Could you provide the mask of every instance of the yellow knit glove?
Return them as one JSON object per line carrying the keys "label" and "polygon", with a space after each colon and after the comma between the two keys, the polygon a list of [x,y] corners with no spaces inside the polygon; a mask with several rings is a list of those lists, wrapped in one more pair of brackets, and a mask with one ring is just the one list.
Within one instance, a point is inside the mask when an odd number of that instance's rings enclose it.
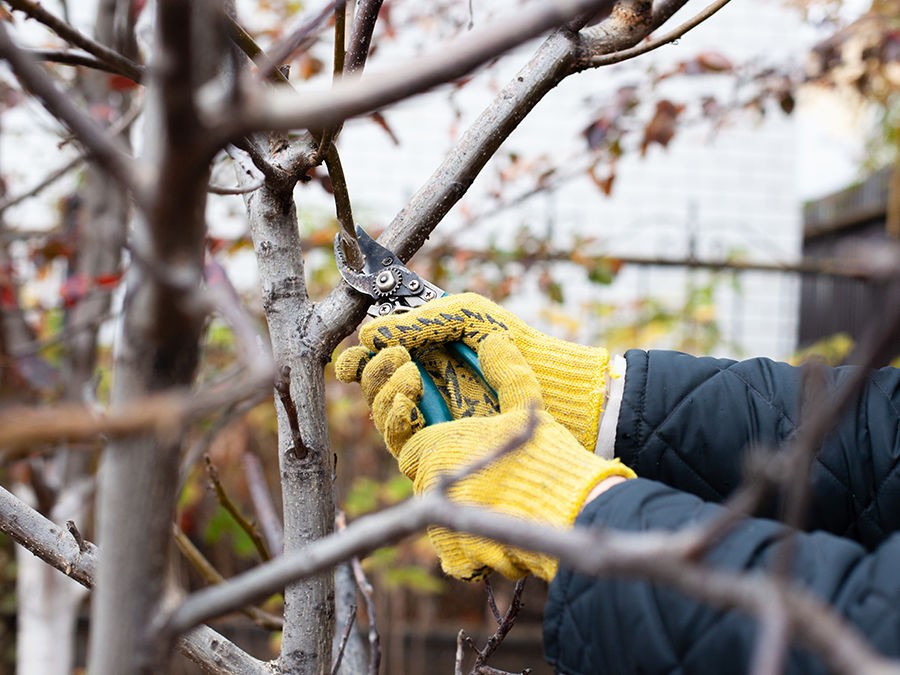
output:
{"label": "yellow knit glove", "polygon": [[[609,364],[609,354],[606,349],[584,346],[548,336],[529,326],[510,312],[477,294],[467,293],[446,296],[430,302],[412,311],[375,319],[362,327],[359,335],[361,343],[373,352],[389,346],[401,345],[412,351],[420,362],[426,362],[415,350],[424,346],[456,341],[463,341],[473,348],[488,334],[503,331],[508,332],[539,382],[546,410],[572,433],[581,445],[593,452],[596,442],[600,416],[606,395]],[[456,405],[444,386],[444,394],[454,418],[467,416],[463,408],[480,398],[473,388],[456,398],[463,405]],[[473,411],[480,415],[490,413],[488,405]],[[434,368],[425,367],[430,371],[442,369],[439,361]]]}
{"label": "yellow knit glove", "polygon": [[[372,405],[373,416],[402,472],[413,480],[417,495],[433,487],[444,473],[452,473],[498,450],[526,426],[533,409],[539,420],[531,439],[481,470],[455,483],[447,493],[453,501],[488,508],[519,518],[565,528],[571,527],[590,490],[603,479],[615,475],[631,478],[636,474],[616,460],[604,460],[586,451],[569,432],[542,408],[540,387],[534,373],[515,346],[506,331],[488,335],[476,345],[485,379],[494,387],[499,397],[500,413],[490,417],[470,417],[421,429],[421,418],[416,416],[414,402],[421,393],[421,383],[406,351],[399,347],[385,349],[370,360],[359,358],[362,348],[352,348],[338,358],[337,371],[349,379],[359,379]],[[556,574],[557,560],[543,553],[526,551],[474,535],[433,527],[428,532],[446,574],[463,579],[478,579],[493,569],[510,578],[519,578],[530,573],[549,581]]]}

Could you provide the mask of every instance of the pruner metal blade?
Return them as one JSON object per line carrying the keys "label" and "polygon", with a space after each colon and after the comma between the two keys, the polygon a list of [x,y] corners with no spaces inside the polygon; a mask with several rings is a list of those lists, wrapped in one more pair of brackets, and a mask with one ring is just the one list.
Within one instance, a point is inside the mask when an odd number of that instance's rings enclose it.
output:
{"label": "pruner metal blade", "polygon": [[369,296],[374,301],[367,312],[372,316],[383,316],[397,312],[406,311],[443,295],[444,291],[422,278],[403,264],[390,250],[379,244],[360,227],[356,226],[357,239],[363,256],[363,268],[360,272],[350,267],[344,254],[340,234],[335,237],[334,251],[337,267],[345,281],[356,290]]}

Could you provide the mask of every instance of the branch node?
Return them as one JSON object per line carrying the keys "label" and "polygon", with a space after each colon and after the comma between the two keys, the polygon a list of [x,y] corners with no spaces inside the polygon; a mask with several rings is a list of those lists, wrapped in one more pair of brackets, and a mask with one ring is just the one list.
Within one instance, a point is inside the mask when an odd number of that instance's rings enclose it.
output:
{"label": "branch node", "polygon": [[81,552],[83,553],[88,549],[88,545],[76,525],[74,521],[70,519],[65,522],[66,528],[77,544]]}

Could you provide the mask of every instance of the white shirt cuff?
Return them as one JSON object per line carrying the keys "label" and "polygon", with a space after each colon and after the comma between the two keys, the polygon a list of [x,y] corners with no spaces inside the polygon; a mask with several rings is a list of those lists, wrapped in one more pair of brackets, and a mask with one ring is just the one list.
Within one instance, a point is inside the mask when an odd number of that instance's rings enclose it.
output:
{"label": "white shirt cuff", "polygon": [[624,391],[626,368],[626,359],[620,355],[615,355],[611,360],[607,386],[607,396],[601,416],[595,448],[595,454],[606,459],[613,459],[616,434],[617,423]]}

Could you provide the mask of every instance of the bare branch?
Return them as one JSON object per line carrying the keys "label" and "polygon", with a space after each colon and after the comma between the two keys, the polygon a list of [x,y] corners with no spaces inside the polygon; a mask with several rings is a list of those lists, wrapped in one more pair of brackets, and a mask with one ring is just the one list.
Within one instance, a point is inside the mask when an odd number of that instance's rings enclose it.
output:
{"label": "bare branch", "polygon": [[[69,534],[0,486],[0,530],[15,541],[51,566],[89,588],[94,584],[99,550],[94,544],[84,541],[84,551]],[[271,675],[272,672],[266,664],[251,657],[222,636],[204,625],[192,630],[177,642],[181,652],[202,666],[206,672],[238,671],[255,675]]]}
{"label": "bare branch", "polygon": [[169,618],[169,628],[177,632],[273,592],[295,579],[315,574],[355,555],[361,555],[432,524],[479,535],[527,549],[545,551],[576,571],[589,575],[644,579],[673,587],[714,606],[738,610],[759,617],[774,603],[783,604],[792,636],[801,643],[816,650],[833,670],[844,673],[896,673],[896,669],[869,648],[864,639],[821,601],[796,588],[785,588],[764,577],[716,571],[687,557],[700,533],[699,527],[672,533],[657,532],[629,533],[577,528],[565,531],[450,502],[434,490],[417,499],[360,519],[343,530],[234,578],[230,585],[198,591],[185,601]]}
{"label": "bare branch", "polygon": [[150,433],[168,437],[176,435],[185,424],[203,417],[272,385],[270,377],[256,379],[240,377],[228,384],[194,393],[179,391],[150,395],[122,405],[99,416],[92,409],[81,404],[66,403],[40,408],[25,407],[18,409],[9,408],[0,413],[0,447],[4,448],[6,461],[29,454],[40,443],[65,439],[70,441],[87,440],[102,434],[117,438]]}
{"label": "bare branch", "polygon": [[676,41],[688,32],[708,19],[730,2],[730,0],[716,0],[695,16],[664,35],[628,49],[619,50],[612,53],[593,55],[584,67],[596,67],[609,65],[631,59],[654,50],[662,46]]}
{"label": "bare branch", "polygon": [[14,9],[22,12],[46,26],[65,41],[84,50],[104,63],[115,72],[123,75],[139,83],[144,75],[144,68],[113,49],[86,36],[73,28],[71,24],[56,17],[45,9],[41,5],[30,0],[7,0],[8,4]]}
{"label": "bare branch", "polygon": [[210,184],[207,189],[210,193],[220,195],[243,195],[257,190],[263,186],[264,182],[263,180],[259,180],[244,186],[227,187]]}
{"label": "bare branch", "polygon": [[337,653],[333,661],[331,669],[331,675],[337,675],[344,655],[345,650],[350,638],[355,623],[357,607],[354,603],[348,610],[348,615],[341,638]]}
{"label": "bare branch", "polygon": [[8,198],[0,202],[0,214],[30,198],[38,195],[45,189],[77,168],[85,161],[84,155],[79,155],[51,172],[39,182],[22,193]]}
{"label": "bare branch", "polygon": [[367,59],[372,36],[383,0],[359,0],[357,3],[354,21],[347,50],[344,69],[347,74],[362,72]]}
{"label": "bare branch", "polygon": [[245,517],[231,499],[219,480],[218,471],[208,454],[205,459],[208,476],[216,494],[218,502],[232,517],[238,525],[250,538],[263,561],[271,560],[272,556],[256,526]]}
{"label": "bare branch", "polygon": [[308,46],[311,40],[323,24],[337,9],[345,6],[345,0],[331,0],[314,16],[306,20],[279,43],[270,49],[268,54],[258,63],[260,76],[266,78],[282,64],[288,61],[294,53]]}
{"label": "bare branch", "polygon": [[341,229],[340,234],[344,252],[350,266],[356,269],[361,269],[363,264],[363,256],[357,240],[350,196],[348,187],[337,148],[333,142],[329,142],[325,154],[325,162],[332,184],[337,219]]}
{"label": "bare branch", "polygon": [[600,54],[620,50],[635,45],[653,30],[653,0],[620,0],[613,5],[610,15],[599,24],[581,31],[582,49],[589,54]]}
{"label": "bare branch", "polygon": [[61,91],[38,65],[33,60],[12,42],[5,24],[0,21],[0,56],[6,60],[23,86],[41,101],[47,110],[72,132],[88,153],[124,188],[131,193],[139,203],[144,203],[144,184],[138,177],[133,161],[115,142],[108,137],[102,128],[75,106],[65,92]]}
{"label": "bare branch", "polygon": [[308,449],[305,445],[302,436],[296,406],[292,398],[290,388],[290,380],[291,368],[285,364],[279,371],[279,375],[275,383],[275,388],[287,416],[293,441],[293,453],[300,459],[305,458],[308,454]]}
{"label": "bare branch", "polygon": [[[20,194],[0,201],[0,215],[8,209],[21,203],[27,199],[38,195],[45,189],[78,167],[87,159],[86,154],[81,154],[50,173],[33,187]],[[142,109],[140,104],[135,104],[119,119],[105,130],[105,135],[110,139],[114,139],[130,127],[140,114]]]}
{"label": "bare branch", "polygon": [[476,648],[477,656],[472,670],[475,674],[487,666],[487,661],[496,651],[517,621],[522,605],[522,599],[527,577],[516,581],[510,605],[505,613],[501,616],[498,611],[491,587],[485,578],[489,602],[492,611],[498,619],[498,625],[496,630],[488,639],[484,647],[480,649]]}
{"label": "bare branch", "polygon": [[113,74],[123,75],[119,70],[112,66],[107,62],[87,54],[65,50],[51,50],[29,49],[23,51],[37,61],[43,61],[65,65],[78,66],[84,67]]}
{"label": "bare branch", "polygon": [[[177,524],[173,524],[173,535],[175,543],[179,550],[192,567],[197,570],[208,584],[224,584],[226,580],[222,575],[193,543]],[[277,631],[283,629],[283,618],[264,611],[257,607],[251,605],[240,609],[242,613],[252,620],[255,624],[267,630]]]}
{"label": "bare branch", "polygon": [[[380,669],[381,655],[380,637],[377,625],[374,590],[366,575],[359,558],[354,556],[350,561],[353,576],[357,587],[365,602],[367,615],[369,650],[368,675],[378,675]],[[345,514],[341,511],[337,513],[335,520],[337,532],[344,531],[347,526]]]}
{"label": "bare branch", "polygon": [[438,54],[423,57],[401,70],[350,80],[343,80],[326,93],[304,92],[300,94],[279,90],[255,93],[249,96],[244,111],[224,117],[220,110],[206,109],[204,118],[227,139],[237,138],[257,130],[320,129],[335,127],[348,118],[373,111],[469,73],[474,69],[523,42],[588,12],[602,4],[599,0],[558,0],[552,3],[539,3],[461,38]]}

